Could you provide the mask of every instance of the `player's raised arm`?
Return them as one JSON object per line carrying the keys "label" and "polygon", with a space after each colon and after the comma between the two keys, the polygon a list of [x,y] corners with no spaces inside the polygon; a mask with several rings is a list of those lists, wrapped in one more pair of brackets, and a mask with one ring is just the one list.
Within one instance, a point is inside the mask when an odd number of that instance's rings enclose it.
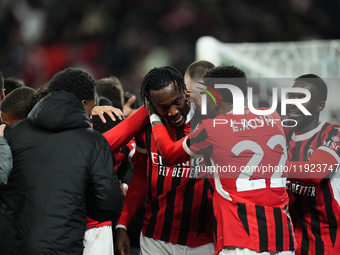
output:
{"label": "player's raised arm", "polygon": [[125,145],[145,127],[149,122],[148,113],[145,107],[141,107],[135,112],[129,116],[116,126],[105,133],[104,132],[104,136],[110,144],[111,152],[113,153],[117,152],[121,147]]}
{"label": "player's raised arm", "polygon": [[156,143],[157,147],[159,150],[163,160],[163,163],[168,166],[172,166],[190,160],[190,155],[184,150],[183,145],[188,137],[188,136],[182,138],[181,140],[174,142],[170,137],[167,130],[161,121],[160,117],[154,112],[156,112],[153,106],[151,101],[146,98],[146,108],[148,111],[150,118],[150,122],[152,125],[152,132],[154,136]]}

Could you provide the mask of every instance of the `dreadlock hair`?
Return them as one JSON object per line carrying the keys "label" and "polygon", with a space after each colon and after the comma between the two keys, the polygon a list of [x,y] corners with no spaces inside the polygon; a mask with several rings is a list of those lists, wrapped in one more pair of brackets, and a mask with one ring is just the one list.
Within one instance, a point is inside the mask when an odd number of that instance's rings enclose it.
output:
{"label": "dreadlock hair", "polygon": [[165,67],[154,68],[148,72],[148,74],[144,77],[141,88],[141,94],[140,92],[142,102],[143,102],[145,106],[145,97],[149,98],[150,92],[150,90],[155,90],[157,91],[166,87],[170,85],[171,82],[178,85],[174,87],[177,91],[177,86],[180,92],[187,88],[184,82],[184,78],[180,72],[176,69],[174,67],[168,66],[163,66]]}
{"label": "dreadlock hair", "polygon": [[319,101],[326,101],[328,92],[327,86],[324,80],[322,79],[318,76],[314,74],[304,74],[306,75],[302,75],[296,78],[295,81],[303,81],[307,83],[313,84],[315,87],[317,92],[317,96]]}
{"label": "dreadlock hair", "polygon": [[[203,82],[213,87],[214,87],[214,84],[230,84],[234,85],[240,89],[245,97],[247,96],[247,91],[248,85],[246,75],[244,71],[234,66],[228,65],[223,65],[225,66],[220,66],[207,70],[203,77],[204,77]],[[216,90],[223,100],[222,101],[226,102],[233,103],[233,97],[231,91],[228,89],[216,89]]]}

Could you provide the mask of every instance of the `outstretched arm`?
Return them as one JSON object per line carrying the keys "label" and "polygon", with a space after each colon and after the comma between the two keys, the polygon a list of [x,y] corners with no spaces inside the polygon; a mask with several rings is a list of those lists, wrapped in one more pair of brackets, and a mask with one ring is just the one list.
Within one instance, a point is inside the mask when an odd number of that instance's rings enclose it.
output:
{"label": "outstretched arm", "polygon": [[168,133],[166,129],[163,125],[162,122],[157,122],[155,125],[153,121],[152,126],[152,132],[154,136],[156,143],[157,147],[159,150],[162,156],[163,163],[167,166],[172,166],[176,164],[182,163],[187,161],[190,160],[190,156],[184,149],[183,144],[185,147],[188,136],[185,137],[178,141],[174,142],[173,142]]}
{"label": "outstretched arm", "polygon": [[114,153],[118,151],[121,147],[125,145],[145,127],[149,122],[148,112],[145,107],[140,107],[137,111],[133,113],[121,122],[116,126],[105,133],[104,132],[104,136],[109,143],[111,148],[111,152]]}

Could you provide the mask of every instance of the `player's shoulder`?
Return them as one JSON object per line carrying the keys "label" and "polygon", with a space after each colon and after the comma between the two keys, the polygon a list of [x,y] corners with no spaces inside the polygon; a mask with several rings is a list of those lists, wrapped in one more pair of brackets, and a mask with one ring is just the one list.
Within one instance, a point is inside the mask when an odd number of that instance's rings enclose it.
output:
{"label": "player's shoulder", "polygon": [[329,122],[324,123],[329,125],[327,126],[331,129],[332,129],[340,131],[340,125]]}
{"label": "player's shoulder", "polygon": [[320,131],[320,132],[324,133],[328,134],[326,133],[340,134],[340,125],[329,122],[325,122],[322,127]]}

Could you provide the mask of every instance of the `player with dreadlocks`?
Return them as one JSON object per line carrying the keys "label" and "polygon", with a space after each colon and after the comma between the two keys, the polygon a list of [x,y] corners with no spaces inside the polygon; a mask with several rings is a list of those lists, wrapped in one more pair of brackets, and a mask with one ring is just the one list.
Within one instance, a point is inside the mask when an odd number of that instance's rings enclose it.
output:
{"label": "player with dreadlocks", "polygon": [[[189,161],[176,165],[169,165],[162,160],[153,137],[151,125],[149,125],[136,136],[136,142],[135,167],[121,215],[117,225],[116,240],[116,249],[119,254],[130,254],[129,240],[125,230],[144,198],[146,198],[145,213],[140,243],[141,249],[141,254],[213,254],[212,211],[211,195],[208,180],[204,178],[199,178],[195,172],[191,171],[192,165]],[[190,133],[190,123],[196,120],[195,110],[190,106],[189,93],[186,88],[183,77],[179,71],[172,67],[167,66],[153,69],[144,77],[141,90],[141,100],[150,100],[161,118],[172,140],[176,142]],[[200,163],[201,158],[196,158],[194,164]]]}

